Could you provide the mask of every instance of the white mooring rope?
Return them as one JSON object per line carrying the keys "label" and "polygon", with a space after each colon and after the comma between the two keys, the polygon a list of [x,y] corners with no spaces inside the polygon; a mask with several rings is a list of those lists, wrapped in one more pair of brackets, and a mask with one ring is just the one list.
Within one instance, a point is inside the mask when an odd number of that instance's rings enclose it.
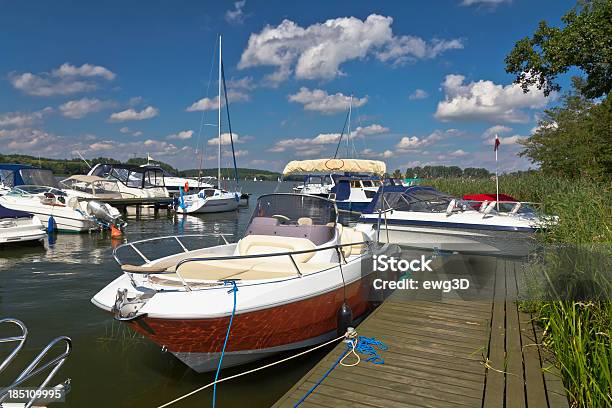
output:
{"label": "white mooring rope", "polygon": [[158,407],[159,408],[167,407],[177,402],[197,393],[214,385],[215,384],[239,377],[277,365],[311,352],[343,339],[355,339],[357,335],[356,331],[353,330],[341,336],[292,356],[280,360],[272,363],[267,364],[251,370],[217,380],[177,398]]}

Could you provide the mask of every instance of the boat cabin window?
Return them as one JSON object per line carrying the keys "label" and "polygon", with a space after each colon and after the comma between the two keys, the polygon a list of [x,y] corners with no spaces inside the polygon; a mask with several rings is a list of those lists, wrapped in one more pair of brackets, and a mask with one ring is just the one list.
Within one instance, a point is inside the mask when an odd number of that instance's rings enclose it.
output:
{"label": "boat cabin window", "polygon": [[305,183],[305,184],[316,185],[322,185],[326,184],[326,178],[322,176],[310,176],[306,178]]}
{"label": "boat cabin window", "polygon": [[0,184],[2,184],[7,187],[13,187],[14,185],[14,172],[11,170],[0,170]]}
{"label": "boat cabin window", "polygon": [[361,188],[361,181],[359,180],[351,180],[350,183],[351,188]]}
{"label": "boat cabin window", "polygon": [[372,187],[373,185],[372,181],[370,180],[363,180],[362,183],[363,183],[363,187]]}
{"label": "boat cabin window", "polygon": [[403,192],[385,192],[378,198],[375,210],[386,210],[391,208],[398,211],[428,212],[430,213],[445,212],[449,204],[453,197],[437,191],[428,189],[421,189],[412,191],[408,190]]}
{"label": "boat cabin window", "polygon": [[273,194],[259,197],[254,212],[244,235],[264,235],[307,238],[316,245],[321,245],[329,241],[333,238],[337,216],[335,205],[331,201],[317,197],[300,195],[282,194]]}
{"label": "boat cabin window", "polygon": [[49,186],[53,187],[57,186],[57,182],[54,177],[52,172],[50,170],[36,169],[22,169],[19,171],[23,181],[23,183],[27,185],[32,185]]}
{"label": "boat cabin window", "polygon": [[155,169],[157,170],[148,170],[145,174],[145,178],[146,184],[150,185],[148,186],[163,187],[164,185],[164,175],[163,171],[159,170]]}

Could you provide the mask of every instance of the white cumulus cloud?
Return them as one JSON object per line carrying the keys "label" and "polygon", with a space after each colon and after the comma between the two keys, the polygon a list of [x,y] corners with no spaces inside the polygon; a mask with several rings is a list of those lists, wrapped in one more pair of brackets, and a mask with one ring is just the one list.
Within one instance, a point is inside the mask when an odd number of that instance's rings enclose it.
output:
{"label": "white cumulus cloud", "polygon": [[17,112],[11,112],[3,114],[0,114],[0,127],[21,127],[30,126],[38,122],[47,114],[53,111],[53,108],[47,107],[41,110],[29,113]]}
{"label": "white cumulus cloud", "polygon": [[[230,145],[232,138],[234,144],[242,143],[253,138],[248,136],[242,137],[236,133],[232,133],[231,138],[229,133],[221,133],[221,144],[222,146],[226,145]],[[213,146],[217,146],[219,143],[219,137],[215,137],[208,140],[206,144]]]}
{"label": "white cumulus cloud", "polygon": [[427,98],[429,96],[427,92],[421,89],[416,89],[415,91],[410,94],[409,99],[412,100],[418,100]]}
{"label": "white cumulus cloud", "polygon": [[118,122],[149,119],[158,116],[159,110],[153,106],[149,106],[144,109],[140,111],[136,111],[136,110],[132,108],[119,112],[114,113],[110,115],[109,121],[114,122]]}
{"label": "white cumulus cloud", "polygon": [[193,130],[184,130],[167,136],[167,139],[173,140],[172,139],[182,140],[186,140],[191,138],[193,134]]}
{"label": "white cumulus cloud", "polygon": [[267,77],[268,81],[275,83],[285,80],[292,75],[299,79],[332,79],[343,74],[340,67],[345,62],[357,59],[364,59],[372,54],[381,61],[396,64],[415,59],[433,58],[448,49],[462,48],[461,40],[435,40],[428,42],[417,37],[407,36],[394,36],[391,26],[393,22],[393,18],[372,14],[364,20],[354,17],[345,17],[330,19],[322,23],[316,23],[304,28],[293,21],[286,19],[276,26],[267,25],[258,33],[252,33],[238,65],[239,69],[260,66],[275,66],[275,71]]}
{"label": "white cumulus cloud", "polygon": [[225,15],[225,19],[228,23],[233,24],[242,24],[245,18],[244,7],[246,4],[246,0],[242,0],[234,2],[234,8],[226,11]]}
{"label": "white cumulus cloud", "polygon": [[[305,156],[311,156],[321,154],[327,145],[338,143],[341,133],[322,133],[312,138],[303,138],[283,139],[276,142],[268,151],[278,153],[288,151],[295,151],[298,155]],[[363,127],[358,127],[351,132],[351,139],[358,139],[373,135],[384,134],[389,132],[388,128],[378,124],[374,124]]]}
{"label": "white cumulus cloud", "polygon": [[[199,100],[195,102],[185,109],[189,112],[214,110],[218,109],[219,97],[215,96],[214,98],[210,98],[206,97]],[[228,99],[230,103],[249,101],[249,95],[242,92],[229,90],[228,93]],[[223,96],[221,99],[221,107],[225,106],[225,99]]]}
{"label": "white cumulus cloud", "polygon": [[[303,104],[305,110],[314,111],[324,114],[332,114],[348,110],[351,101],[351,97],[342,93],[328,94],[326,90],[317,89],[311,90],[305,87],[301,87],[299,91],[295,94],[288,96],[289,101]],[[353,107],[360,107],[366,104],[368,100],[368,96],[362,97],[364,98],[353,97],[352,102]]]}
{"label": "white cumulus cloud", "polygon": [[95,79],[100,78],[109,81],[113,80],[116,76],[113,72],[102,66],[98,66],[89,64],[84,64],[79,67],[66,63],[50,73],[46,72],[35,74],[28,72],[19,74],[14,72],[9,75],[9,80],[13,87],[29,95],[44,97],[58,95],[66,95],[94,90],[99,87],[99,82]]}
{"label": "white cumulus cloud", "polygon": [[445,93],[445,99],[438,104],[435,114],[436,118],[443,121],[456,120],[491,121],[523,123],[529,121],[529,116],[526,111],[530,109],[540,109],[546,106],[548,99],[543,93],[534,86],[525,94],[519,84],[500,85],[488,80],[480,80],[475,82],[465,83],[465,76],[452,74],[446,76],[442,86]]}
{"label": "white cumulus cloud", "polygon": [[83,99],[69,101],[59,106],[59,110],[63,116],[73,119],[79,119],[91,113],[100,111],[111,107],[115,105],[113,101],[106,101],[94,98],[81,98]]}

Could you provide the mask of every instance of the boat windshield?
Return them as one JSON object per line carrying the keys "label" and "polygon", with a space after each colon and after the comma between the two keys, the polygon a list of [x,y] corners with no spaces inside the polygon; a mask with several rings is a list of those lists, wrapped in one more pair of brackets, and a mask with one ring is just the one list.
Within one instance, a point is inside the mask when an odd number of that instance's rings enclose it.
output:
{"label": "boat windshield", "polygon": [[272,194],[262,196],[258,199],[251,219],[244,235],[269,235],[307,238],[318,245],[328,242],[333,237],[334,229],[337,219],[337,211],[334,203],[326,199],[314,196],[294,194]]}
{"label": "boat windshield", "polygon": [[53,171],[41,169],[21,169],[19,171],[21,176],[23,180],[23,184],[30,185],[46,186],[57,187],[57,182],[52,172]]}
{"label": "boat windshield", "polygon": [[432,213],[439,212],[445,212],[450,202],[455,198],[432,188],[407,188],[406,190],[394,191],[383,191],[378,197],[376,204],[375,211],[393,209],[399,211],[426,212]]}
{"label": "boat windshield", "polygon": [[94,171],[90,174],[95,176],[118,179],[122,183],[129,187],[136,188],[164,187],[164,178],[162,168],[140,168],[136,167],[132,168],[116,166],[107,164],[103,164],[96,167]]}
{"label": "boat windshield", "polygon": [[313,176],[308,176],[305,180],[305,184],[308,185],[328,185],[331,183],[331,179],[329,175],[321,176],[323,175],[311,175]]}
{"label": "boat windshield", "polygon": [[103,194],[121,194],[116,180],[112,180],[100,179],[92,181],[77,179],[79,178],[69,178],[60,182],[62,188],[83,192],[94,195]]}
{"label": "boat windshield", "polygon": [[57,196],[62,196],[66,197],[68,195],[61,190],[52,187],[35,185],[22,185],[13,188],[8,194],[14,196],[35,195],[47,193],[51,193]]}

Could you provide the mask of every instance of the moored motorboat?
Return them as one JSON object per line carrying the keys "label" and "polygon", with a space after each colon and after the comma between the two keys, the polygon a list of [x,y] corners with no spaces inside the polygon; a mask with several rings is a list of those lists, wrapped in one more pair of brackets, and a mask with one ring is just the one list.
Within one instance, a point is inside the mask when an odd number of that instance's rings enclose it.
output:
{"label": "moored motorboat", "polygon": [[6,208],[0,205],[0,244],[17,243],[32,242],[41,241],[46,235],[45,229],[42,223],[38,217],[32,214],[22,211]]}
{"label": "moored motorboat", "polygon": [[111,224],[121,224],[119,211],[106,204],[95,201],[81,201],[78,197],[70,196],[61,190],[45,186],[33,186],[23,185],[18,187],[14,187],[11,191],[0,198],[0,205],[6,208],[23,211],[36,215],[44,225],[48,229],[49,218],[53,217],[57,231],[69,232],[83,232],[98,229],[102,226],[107,226]]}
{"label": "moored motorboat", "polygon": [[189,214],[192,213],[208,213],[234,211],[238,208],[241,199],[239,193],[212,188],[209,188],[201,190],[195,194],[182,195],[179,200],[176,210],[179,213]]}
{"label": "moored motorboat", "polygon": [[385,186],[379,191],[369,207],[363,212],[359,220],[358,228],[364,231],[376,231],[380,236],[380,241],[396,243],[402,246],[415,248],[434,249],[453,252],[487,254],[510,256],[524,256],[534,248],[535,242],[533,235],[538,229],[544,228],[555,219],[543,219],[531,207],[516,201],[508,211],[498,211],[498,203],[494,201],[486,201],[475,210],[473,202],[460,200],[438,191],[432,187],[416,186],[407,187],[399,186]]}
{"label": "moored motorboat", "polygon": [[[365,209],[375,195],[382,183],[380,178],[386,172],[386,166],[384,162],[375,160],[330,158],[326,159],[292,161],[285,168],[283,174],[306,174],[306,181],[302,187],[293,190],[305,194],[313,194],[329,198],[335,202],[339,211],[354,213],[359,213]],[[311,188],[309,180],[315,180]],[[316,173],[321,176],[315,178]]]}
{"label": "moored motorboat", "polygon": [[[398,255],[398,247],[390,244],[379,245],[364,233],[337,223],[337,209],[333,202],[319,197],[289,194],[272,194],[259,197],[244,235],[238,242],[189,251],[178,236],[129,243],[116,249],[115,257],[119,262],[128,255],[141,254],[141,265],[121,264],[122,274],[93,297],[92,302],[101,309],[114,313],[116,319],[124,321],[133,328],[169,351],[193,369],[200,372],[214,370],[218,364],[228,324],[235,308],[232,328],[223,361],[223,367],[238,365],[262,358],[273,353],[317,344],[336,337],[339,328],[338,313],[344,303],[350,307],[354,321],[362,318],[372,305],[371,284],[375,274],[372,270],[372,257],[377,254]],[[180,244],[178,253],[156,259],[147,250],[148,245],[159,249],[163,239]],[[237,288],[235,307],[228,284]]]}
{"label": "moored motorboat", "polygon": [[110,163],[98,163],[88,173],[89,176],[96,176],[118,182],[117,186],[124,197],[147,198],[165,198],[169,197],[168,191],[165,187],[164,176],[162,169],[156,166],[144,167],[133,165]]}

